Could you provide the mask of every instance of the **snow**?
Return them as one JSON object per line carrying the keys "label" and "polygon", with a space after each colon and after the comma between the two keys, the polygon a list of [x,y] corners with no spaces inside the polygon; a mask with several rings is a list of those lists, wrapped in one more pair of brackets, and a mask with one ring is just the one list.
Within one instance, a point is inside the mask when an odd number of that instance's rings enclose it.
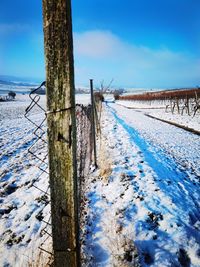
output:
{"label": "snow", "polygon": [[146,117],[146,112],[139,110],[134,110],[125,108],[119,105],[112,105],[112,107],[115,107],[116,112],[124,119],[126,119],[127,124],[132,125],[135,130],[139,131],[144,139],[151,143],[155,143],[154,150],[155,148],[156,152],[163,151],[164,153],[168,152],[169,157],[175,158],[182,166],[182,168],[187,170],[190,169],[196,176],[200,176],[200,169],[199,165],[200,161],[200,149],[199,136],[178,128],[172,125],[155,120],[151,118]]}
{"label": "snow", "polygon": [[91,103],[91,98],[90,94],[76,94],[75,97],[76,103],[83,104],[83,105],[87,105]]}
{"label": "snow", "polygon": [[[33,148],[42,159],[46,152],[46,147],[40,143],[35,144],[36,138],[33,134],[35,128],[24,116],[25,110],[30,103],[30,100],[27,95],[17,95],[16,101],[0,103],[0,157],[0,182],[1,186],[0,193],[0,200],[1,204],[0,213],[0,252],[0,266],[30,266],[30,264],[44,266],[48,261],[49,255],[40,251],[39,246],[51,252],[51,241],[49,238],[43,247],[43,243],[47,236],[42,232],[46,225],[41,219],[48,220],[49,218],[50,209],[48,196],[44,194],[48,187],[48,182],[47,175],[42,173],[39,169],[40,163],[36,158],[27,151],[34,144]],[[40,123],[44,116],[39,109],[34,108],[29,117],[37,123]],[[45,97],[42,95],[41,103],[45,106]],[[36,187],[40,188],[43,192],[37,189]]]}
{"label": "snow", "polygon": [[[145,266],[200,266],[199,228],[199,202],[200,198],[199,181],[199,158],[200,144],[198,136],[162,122],[151,119],[141,112],[128,109],[116,104],[105,105],[101,121],[102,133],[99,143],[99,169],[91,174],[85,186],[84,210],[82,218],[82,246],[85,266],[138,266],[138,264]],[[102,158],[108,159],[107,165],[105,159],[102,163]]]}
{"label": "snow", "polygon": [[[51,255],[39,249],[39,247],[51,252],[52,248],[51,239],[45,232],[51,233],[51,228],[46,226],[50,216],[49,194],[45,194],[48,190],[48,174],[41,172],[40,168],[46,168],[46,164],[41,164],[41,162],[28,152],[28,149],[35,153],[38,158],[43,159],[47,152],[47,145],[40,141],[36,143],[37,139],[33,133],[37,128],[27,120],[24,116],[26,108],[30,105],[31,101],[27,95],[17,94],[15,101],[5,102],[0,102],[0,197],[0,201],[1,205],[0,210],[0,266],[12,266],[21,267],[30,266],[31,263],[35,266],[46,266]],[[35,106],[27,116],[35,123],[40,125],[44,118],[44,112]],[[90,103],[90,94],[86,95],[75,95],[78,102],[85,105]],[[39,102],[44,109],[46,105],[46,97],[42,95]],[[46,125],[44,122],[43,129],[46,132]],[[36,133],[41,135],[41,130]],[[47,137],[43,136],[44,140]]]}
{"label": "snow", "polygon": [[[92,168],[82,187],[81,210],[81,236],[82,266],[97,266],[101,267],[122,266],[188,266],[195,267],[200,266],[200,191],[199,187],[200,167],[200,136],[147,116],[147,114],[168,120],[170,115],[176,123],[180,123],[177,115],[165,114],[165,110],[157,103],[154,110],[148,106],[132,108],[126,108],[127,103],[118,102],[104,104],[101,119],[101,133],[98,137],[97,143],[98,159],[98,169]],[[51,251],[51,238],[43,231],[52,232],[44,221],[48,222],[50,209],[49,198],[45,193],[48,189],[48,183],[47,174],[39,171],[40,161],[28,152],[31,147],[41,159],[45,157],[47,146],[43,143],[37,143],[33,132],[35,128],[24,116],[25,110],[30,103],[27,95],[17,95],[16,102],[0,102],[0,172],[0,265],[5,267],[14,266],[18,267],[35,266],[46,266],[51,255],[37,248],[41,247],[47,251]],[[184,125],[197,130],[199,115],[193,118],[179,115]],[[34,122],[39,123],[44,119],[40,109],[34,108],[29,116]],[[90,94],[86,95],[76,95],[76,102],[87,105],[90,101]],[[41,96],[41,105],[45,107],[45,96]],[[194,125],[189,125],[194,118]],[[43,129],[46,131],[46,124]],[[46,167],[45,162],[42,167]]]}
{"label": "snow", "polygon": [[178,124],[181,126],[185,126],[188,128],[193,129],[199,132],[200,134],[200,118],[199,114],[193,117],[194,116],[189,116],[186,114],[181,115],[179,114],[173,114],[170,112],[164,112],[160,110],[158,110],[151,112],[147,113],[154,117],[160,119],[174,123]]}
{"label": "snow", "polygon": [[146,114],[153,116],[155,118],[163,120],[180,125],[181,126],[189,128],[194,130],[200,133],[200,114],[198,113],[194,116],[190,115],[190,116],[184,112],[183,113],[182,115],[177,113],[176,110],[173,114],[169,111],[166,112],[166,106],[167,102],[163,101],[149,101],[149,103],[146,101],[126,101],[120,100],[116,102],[118,104],[128,108],[133,109],[140,111],[142,111]]}

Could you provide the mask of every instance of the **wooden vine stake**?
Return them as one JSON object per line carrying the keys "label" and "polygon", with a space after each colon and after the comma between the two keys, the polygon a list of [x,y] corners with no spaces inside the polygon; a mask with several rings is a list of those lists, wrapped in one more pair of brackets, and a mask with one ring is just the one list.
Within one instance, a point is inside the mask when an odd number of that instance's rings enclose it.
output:
{"label": "wooden vine stake", "polygon": [[75,111],[74,67],[73,56],[72,24],[71,17],[71,0],[43,0],[43,18],[44,38],[46,73],[47,101],[48,144],[51,199],[52,227],[54,258],[54,267],[72,267],[80,265],[79,255],[78,228],[77,178],[76,173],[76,134]]}

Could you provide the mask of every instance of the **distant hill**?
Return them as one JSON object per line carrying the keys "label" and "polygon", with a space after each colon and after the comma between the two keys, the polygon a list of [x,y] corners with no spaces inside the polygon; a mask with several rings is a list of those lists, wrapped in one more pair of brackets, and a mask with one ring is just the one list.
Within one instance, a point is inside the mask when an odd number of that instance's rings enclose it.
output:
{"label": "distant hill", "polygon": [[17,86],[32,86],[36,84],[21,82],[14,82],[8,81],[0,80],[0,84],[6,85]]}
{"label": "distant hill", "polygon": [[[35,92],[36,94],[41,95],[45,95],[46,93],[46,87],[44,86],[42,87]],[[31,92],[35,91],[35,89],[32,89]]]}
{"label": "distant hill", "polygon": [[9,85],[15,85],[15,83],[7,81],[1,80],[0,79],[0,84]]}
{"label": "distant hill", "polygon": [[29,81],[29,80],[25,78],[21,78],[13,76],[5,75],[0,75],[0,84],[8,85],[17,86],[29,86],[34,85],[34,86],[38,84],[38,82],[33,81]]}

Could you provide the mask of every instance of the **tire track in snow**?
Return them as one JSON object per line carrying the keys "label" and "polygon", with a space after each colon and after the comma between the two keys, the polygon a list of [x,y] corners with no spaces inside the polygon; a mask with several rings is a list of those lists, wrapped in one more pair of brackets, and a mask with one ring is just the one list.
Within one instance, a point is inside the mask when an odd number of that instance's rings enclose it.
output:
{"label": "tire track in snow", "polygon": [[[130,137],[130,141],[134,143],[139,147],[142,152],[144,156],[145,160],[157,175],[157,182],[161,190],[171,197],[172,201],[177,205],[184,210],[189,210],[194,203],[195,205],[193,212],[198,220],[200,220],[200,205],[197,203],[200,203],[200,190],[197,184],[190,181],[187,173],[180,169],[176,162],[169,158],[163,153],[154,148],[154,145],[146,142],[140,135],[139,132],[130,126],[122,119],[115,113],[114,109],[110,108],[113,115],[117,121],[128,133]],[[169,190],[169,185],[174,189],[176,190]]]}

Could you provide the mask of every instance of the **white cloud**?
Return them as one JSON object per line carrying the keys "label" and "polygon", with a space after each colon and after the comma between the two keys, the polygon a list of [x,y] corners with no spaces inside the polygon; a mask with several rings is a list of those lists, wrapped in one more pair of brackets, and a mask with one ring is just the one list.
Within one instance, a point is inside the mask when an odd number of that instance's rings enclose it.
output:
{"label": "white cloud", "polygon": [[[99,77],[99,81],[106,76],[115,77],[120,84],[130,84],[138,86],[177,86],[188,86],[196,83],[199,78],[200,68],[199,59],[193,57],[192,55],[181,52],[176,52],[171,50],[166,47],[158,49],[154,49],[144,46],[140,46],[133,44],[126,43],[117,36],[108,31],[88,31],[81,33],[75,33],[74,36],[75,61],[79,70],[77,74],[77,79],[84,79],[88,73],[89,76]],[[81,78],[80,68],[84,67],[84,73]]]}
{"label": "white cloud", "polygon": [[75,51],[78,55],[91,57],[94,58],[100,58],[110,56],[112,53],[113,48],[119,41],[114,35],[109,32],[105,31],[88,31],[90,32],[78,33],[74,33],[74,43]]}

